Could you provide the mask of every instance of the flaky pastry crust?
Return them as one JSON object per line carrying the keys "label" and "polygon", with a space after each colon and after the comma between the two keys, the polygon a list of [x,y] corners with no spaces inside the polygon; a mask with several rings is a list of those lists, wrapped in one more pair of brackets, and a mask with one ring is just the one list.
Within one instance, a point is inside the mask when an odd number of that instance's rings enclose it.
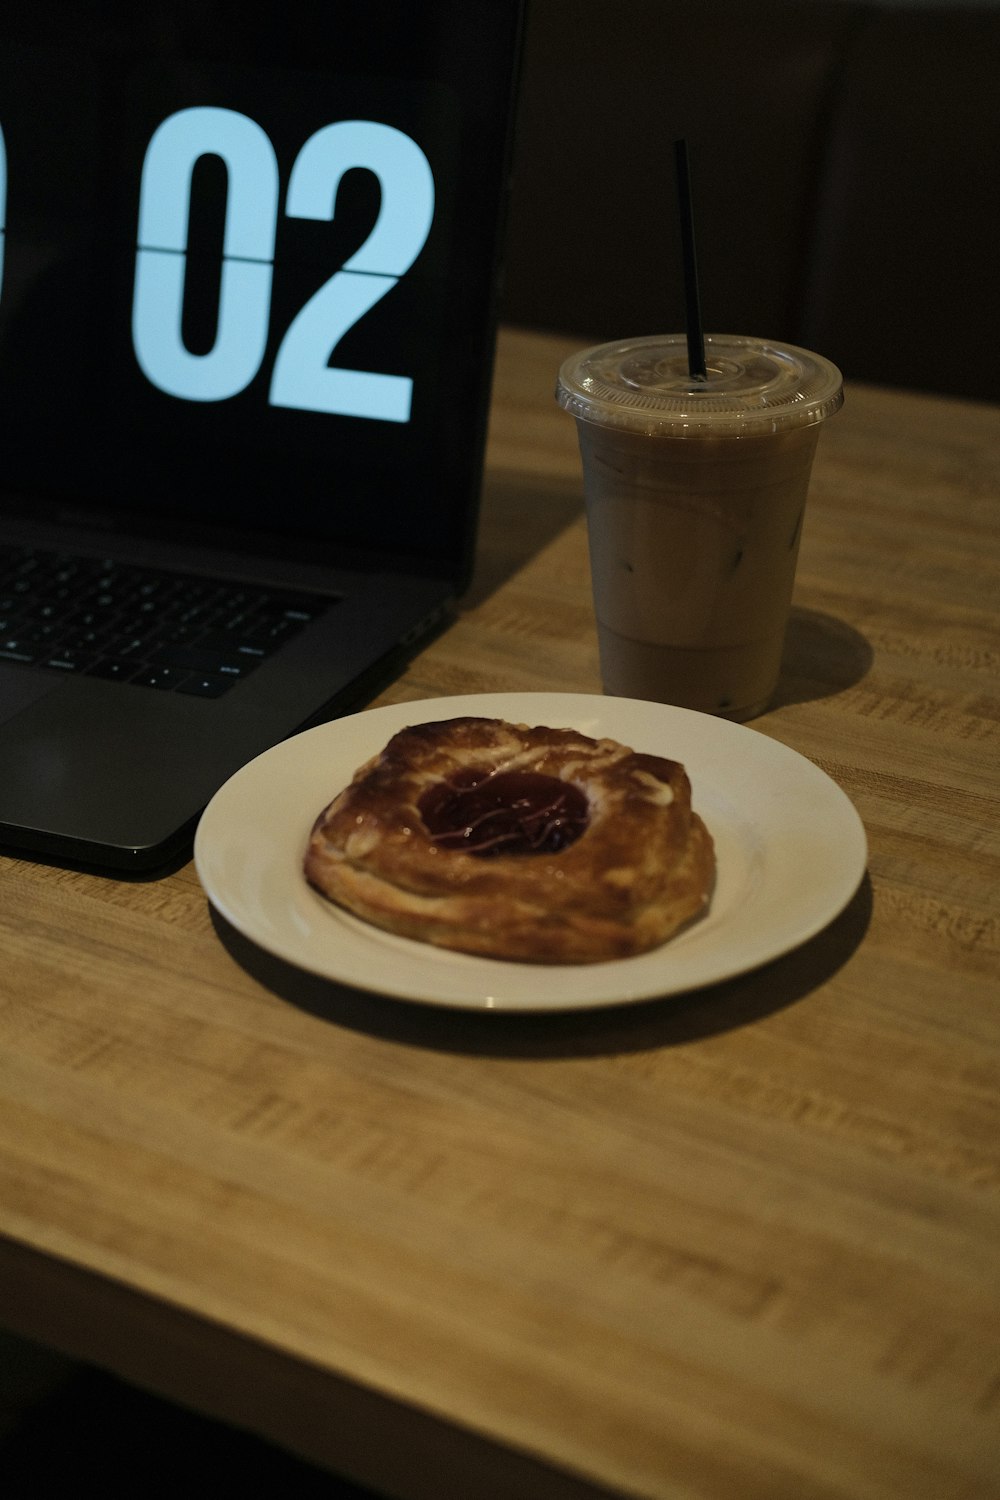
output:
{"label": "flaky pastry crust", "polygon": [[[439,946],[485,956],[538,963],[585,963],[631,956],[661,944],[706,907],[714,877],[714,849],[705,825],[692,810],[689,779],[680,763],[633,751],[609,739],[596,740],[574,730],[516,725],[493,719],[466,717],[411,726],[394,735],[381,753],[365,764],[315,822],[303,864],[308,881],[327,898],[381,928]],[[554,777],[580,789],[586,797],[586,825],[573,842],[553,852],[473,854],[444,840],[428,827],[419,805],[431,789],[481,769]]]}

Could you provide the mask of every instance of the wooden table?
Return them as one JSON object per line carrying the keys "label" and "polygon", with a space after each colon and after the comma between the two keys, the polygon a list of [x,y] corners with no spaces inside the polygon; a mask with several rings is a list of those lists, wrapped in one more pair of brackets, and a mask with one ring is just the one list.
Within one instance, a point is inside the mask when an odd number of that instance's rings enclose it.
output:
{"label": "wooden table", "polygon": [[[159,881],[126,881],[9,858],[0,860],[0,1322],[411,1500],[498,1500],[607,1495],[737,1500],[987,1499],[1000,1493],[1000,985],[998,981],[1000,685],[997,613],[1000,421],[991,407],[857,387],[821,440],[779,703],[753,726],[815,760],[852,796],[870,835],[870,874],[846,910],[819,938],[758,972],[688,997],[577,1015],[509,1017],[439,1011],[346,991],[286,968],[213,919],[190,863]],[[462,616],[380,701],[494,690],[599,690],[574,430],[551,397],[566,342],[507,331],[500,344],[479,567]]]}

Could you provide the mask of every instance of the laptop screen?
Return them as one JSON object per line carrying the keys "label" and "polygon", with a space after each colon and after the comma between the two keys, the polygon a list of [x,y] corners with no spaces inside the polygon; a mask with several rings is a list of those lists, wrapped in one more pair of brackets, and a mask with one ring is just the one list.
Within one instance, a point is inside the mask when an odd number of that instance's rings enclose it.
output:
{"label": "laptop screen", "polygon": [[154,0],[133,8],[76,0],[36,0],[0,23],[0,366],[4,502],[76,517],[93,510],[135,529],[236,528],[246,544],[269,548],[279,533],[311,556],[381,548],[454,572],[466,552],[479,469],[492,340],[497,251],[520,6],[511,0],[293,0],[250,6],[222,0]]}

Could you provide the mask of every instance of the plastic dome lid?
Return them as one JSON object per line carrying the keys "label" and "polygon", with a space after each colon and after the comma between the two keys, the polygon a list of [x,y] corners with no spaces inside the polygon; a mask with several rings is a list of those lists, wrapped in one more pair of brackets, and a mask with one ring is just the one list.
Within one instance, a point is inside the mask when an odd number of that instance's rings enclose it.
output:
{"label": "plastic dome lid", "polygon": [[842,373],[826,358],[789,344],[735,335],[705,336],[707,380],[693,379],[689,371],[686,337],[681,334],[637,338],[605,344],[579,352],[562,363],[555,392],[560,405],[579,420],[641,433],[683,438],[689,437],[753,435],[816,424],[835,413],[843,403]]}

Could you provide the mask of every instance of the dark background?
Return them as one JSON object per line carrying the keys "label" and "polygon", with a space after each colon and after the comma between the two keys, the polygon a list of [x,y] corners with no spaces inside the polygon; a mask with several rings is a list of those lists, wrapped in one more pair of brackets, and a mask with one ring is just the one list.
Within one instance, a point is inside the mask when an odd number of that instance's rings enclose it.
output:
{"label": "dark background", "polygon": [[1000,8],[996,4],[858,3],[841,0],[632,0],[624,7],[593,0],[530,0],[509,230],[503,314],[511,322],[599,340],[682,329],[683,305],[673,157],[674,138],[688,137],[692,169],[705,330],[773,337],[813,347],[838,363],[848,378],[1000,400],[1000,209],[1000,108]]}

